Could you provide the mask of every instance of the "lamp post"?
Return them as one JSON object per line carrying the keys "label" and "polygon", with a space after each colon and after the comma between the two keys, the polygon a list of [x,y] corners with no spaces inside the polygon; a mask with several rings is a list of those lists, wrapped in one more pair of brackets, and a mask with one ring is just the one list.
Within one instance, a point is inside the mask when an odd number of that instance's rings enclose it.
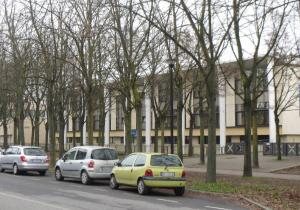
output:
{"label": "lamp post", "polygon": [[170,79],[170,118],[171,116],[170,123],[170,129],[171,147],[171,154],[174,154],[174,132],[173,134],[174,128],[174,110],[173,103],[174,99],[173,94],[173,69],[175,65],[175,60],[173,59],[168,59],[167,62],[169,67]]}

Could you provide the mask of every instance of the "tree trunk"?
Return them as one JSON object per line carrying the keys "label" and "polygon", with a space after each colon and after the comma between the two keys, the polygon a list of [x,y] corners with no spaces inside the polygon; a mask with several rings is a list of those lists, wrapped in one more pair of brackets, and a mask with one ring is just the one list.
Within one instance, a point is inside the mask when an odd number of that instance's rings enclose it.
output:
{"label": "tree trunk", "polygon": [[193,134],[194,120],[194,116],[191,112],[190,114],[190,120],[189,135],[189,147],[188,156],[191,156],[189,157],[193,156]]}
{"label": "tree trunk", "polygon": [[[259,168],[259,162],[258,151],[258,147],[257,130],[257,118],[256,109],[255,108],[254,109],[252,117],[252,129],[253,133],[252,131],[253,137],[252,135],[253,143],[253,168]],[[255,105],[254,103],[254,107],[255,107],[256,107]]]}
{"label": "tree trunk", "polygon": [[137,152],[142,152],[142,105],[143,104],[139,103],[138,104],[136,107],[136,130],[137,136],[136,140]]}
{"label": "tree trunk", "polygon": [[180,159],[183,161],[182,140],[183,135],[182,128],[182,112],[184,108],[183,103],[183,92],[182,83],[182,79],[180,76],[178,83],[179,83],[177,87],[178,87],[178,91],[177,100],[178,100],[177,105],[177,153]]}
{"label": "tree trunk", "polygon": [[53,84],[50,84],[50,86],[48,92],[47,104],[48,112],[48,126],[49,130],[50,148],[50,166],[53,167],[55,166],[56,160],[56,146],[55,129],[56,131],[55,124],[55,114],[53,100],[54,96],[53,91]]}
{"label": "tree trunk", "polygon": [[125,154],[127,155],[132,153],[132,145],[131,128],[131,110],[126,110],[124,114],[125,122],[125,134],[126,138],[125,143]]}
{"label": "tree trunk", "polygon": [[200,95],[199,101],[199,105],[200,121],[200,164],[204,165],[205,163],[205,139],[204,128],[205,130],[204,125],[204,118],[203,103],[203,99]]}
{"label": "tree trunk", "polygon": [[24,121],[25,117],[24,115],[24,111],[21,111],[20,116],[18,123],[18,136],[19,144],[21,145],[25,145],[24,129]]}
{"label": "tree trunk", "polygon": [[34,140],[35,132],[34,124],[32,123],[31,123],[31,146],[35,145],[34,144]]}
{"label": "tree trunk", "polygon": [[13,130],[14,128],[13,135],[13,141],[14,145],[17,145],[18,143],[18,118],[16,117],[14,117]]}
{"label": "tree trunk", "polygon": [[93,102],[91,94],[89,97],[86,98],[88,98],[87,103],[88,101],[87,108],[87,120],[88,136],[88,143],[89,145],[93,145],[93,124],[94,120],[93,117],[94,113],[93,108]]}
{"label": "tree trunk", "polygon": [[251,94],[250,87],[244,87],[244,103],[245,123],[245,132],[244,151],[244,165],[243,176],[246,177],[251,177],[252,175],[252,169],[251,150],[251,123],[252,119],[251,114],[252,114],[251,101]]}
{"label": "tree trunk", "polygon": [[276,112],[275,114],[275,118],[276,134],[276,138],[277,154],[277,160],[282,160],[281,147],[281,142],[279,130],[279,117],[276,113],[277,113],[274,109],[274,112]]}
{"label": "tree trunk", "polygon": [[7,122],[5,118],[3,121],[3,130],[4,138],[3,136],[4,140],[3,145],[4,149],[7,149],[8,147],[8,133]]}
{"label": "tree trunk", "polygon": [[63,111],[60,111],[59,116],[59,158],[61,158],[63,156],[64,152],[64,141],[65,125],[64,115]]}
{"label": "tree trunk", "polygon": [[158,131],[160,126],[158,118],[155,118],[155,129],[154,144],[154,152],[158,152]]}
{"label": "tree trunk", "polygon": [[34,144],[35,146],[39,146],[39,142],[40,128],[40,110],[38,106],[37,106],[36,110],[35,121],[35,128],[34,132],[35,131],[34,138],[35,140],[34,139]]}
{"label": "tree trunk", "polygon": [[77,118],[76,117],[72,117],[72,143],[74,148],[76,145],[76,120]]}
{"label": "tree trunk", "polygon": [[166,121],[162,120],[161,125],[161,138],[160,136],[161,144],[161,153],[165,153],[165,138],[164,134],[165,128],[165,122]]}
{"label": "tree trunk", "polygon": [[48,135],[49,137],[49,131],[48,122],[46,122],[45,125],[45,151],[48,152],[49,151],[48,148],[48,144],[49,140]]}
{"label": "tree trunk", "polygon": [[216,182],[216,73],[216,69],[214,65],[215,64],[210,64],[209,68],[208,68],[210,71],[208,77],[207,97],[208,101],[209,125],[208,123],[208,142],[207,161],[207,182],[212,183]]}
{"label": "tree trunk", "polygon": [[79,122],[80,137],[80,146],[83,146],[84,139],[82,138],[84,138],[83,133],[84,135],[84,129],[85,117],[85,113],[84,111],[80,117]]}

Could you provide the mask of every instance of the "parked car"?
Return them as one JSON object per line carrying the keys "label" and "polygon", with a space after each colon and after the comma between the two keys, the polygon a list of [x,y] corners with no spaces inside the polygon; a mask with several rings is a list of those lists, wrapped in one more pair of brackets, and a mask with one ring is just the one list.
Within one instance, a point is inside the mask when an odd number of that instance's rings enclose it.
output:
{"label": "parked car", "polygon": [[111,148],[106,147],[94,146],[79,146],[71,149],[66,153],[65,153],[61,159],[56,162],[55,171],[55,176],[56,180],[61,181],[65,178],[75,178],[80,179],[83,184],[90,184],[92,180],[101,179],[110,179],[110,175],[113,167],[118,160],[118,156],[116,150]]}
{"label": "parked car", "polygon": [[177,155],[154,153],[133,153],[126,157],[122,162],[118,162],[111,172],[110,187],[113,189],[117,189],[121,185],[136,186],[139,194],[147,194],[151,188],[169,188],[174,189],[174,191],[177,196],[181,196],[184,194],[186,181],[184,167],[181,161]]}
{"label": "parked car", "polygon": [[0,159],[0,171],[3,172],[6,170],[12,170],[15,175],[16,175],[22,172],[31,171],[35,171],[39,172],[40,175],[44,176],[46,173],[49,167],[49,160],[46,153],[45,154],[44,150],[39,147],[25,146],[11,146],[4,152],[3,152],[2,156]]}

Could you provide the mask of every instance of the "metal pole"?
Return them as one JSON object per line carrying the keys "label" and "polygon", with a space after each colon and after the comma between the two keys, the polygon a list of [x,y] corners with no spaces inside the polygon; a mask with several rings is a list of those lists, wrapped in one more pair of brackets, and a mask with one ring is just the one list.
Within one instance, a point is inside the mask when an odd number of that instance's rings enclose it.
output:
{"label": "metal pole", "polygon": [[170,63],[172,64],[169,64],[170,74],[170,118],[171,116],[170,123],[170,129],[171,145],[171,154],[174,154],[174,136],[173,132],[174,128],[174,118],[173,120],[174,113],[173,100],[174,102],[173,95],[173,70],[174,64]]}

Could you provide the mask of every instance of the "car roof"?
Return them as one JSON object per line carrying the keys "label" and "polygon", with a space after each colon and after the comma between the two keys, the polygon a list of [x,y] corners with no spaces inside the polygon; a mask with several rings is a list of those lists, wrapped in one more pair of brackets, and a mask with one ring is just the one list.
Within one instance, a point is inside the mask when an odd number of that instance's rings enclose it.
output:
{"label": "car roof", "polygon": [[132,154],[139,155],[137,154],[150,155],[171,155],[174,156],[172,155],[177,156],[176,154],[172,154],[162,153],[146,152],[133,152],[135,153],[130,153]]}
{"label": "car roof", "polygon": [[88,146],[77,146],[70,149],[101,149],[105,148],[110,149],[115,149],[113,148],[102,146],[90,146],[86,145]]}
{"label": "car roof", "polygon": [[34,146],[27,146],[17,145],[13,145],[9,147],[13,147],[26,148],[40,148],[42,147]]}

